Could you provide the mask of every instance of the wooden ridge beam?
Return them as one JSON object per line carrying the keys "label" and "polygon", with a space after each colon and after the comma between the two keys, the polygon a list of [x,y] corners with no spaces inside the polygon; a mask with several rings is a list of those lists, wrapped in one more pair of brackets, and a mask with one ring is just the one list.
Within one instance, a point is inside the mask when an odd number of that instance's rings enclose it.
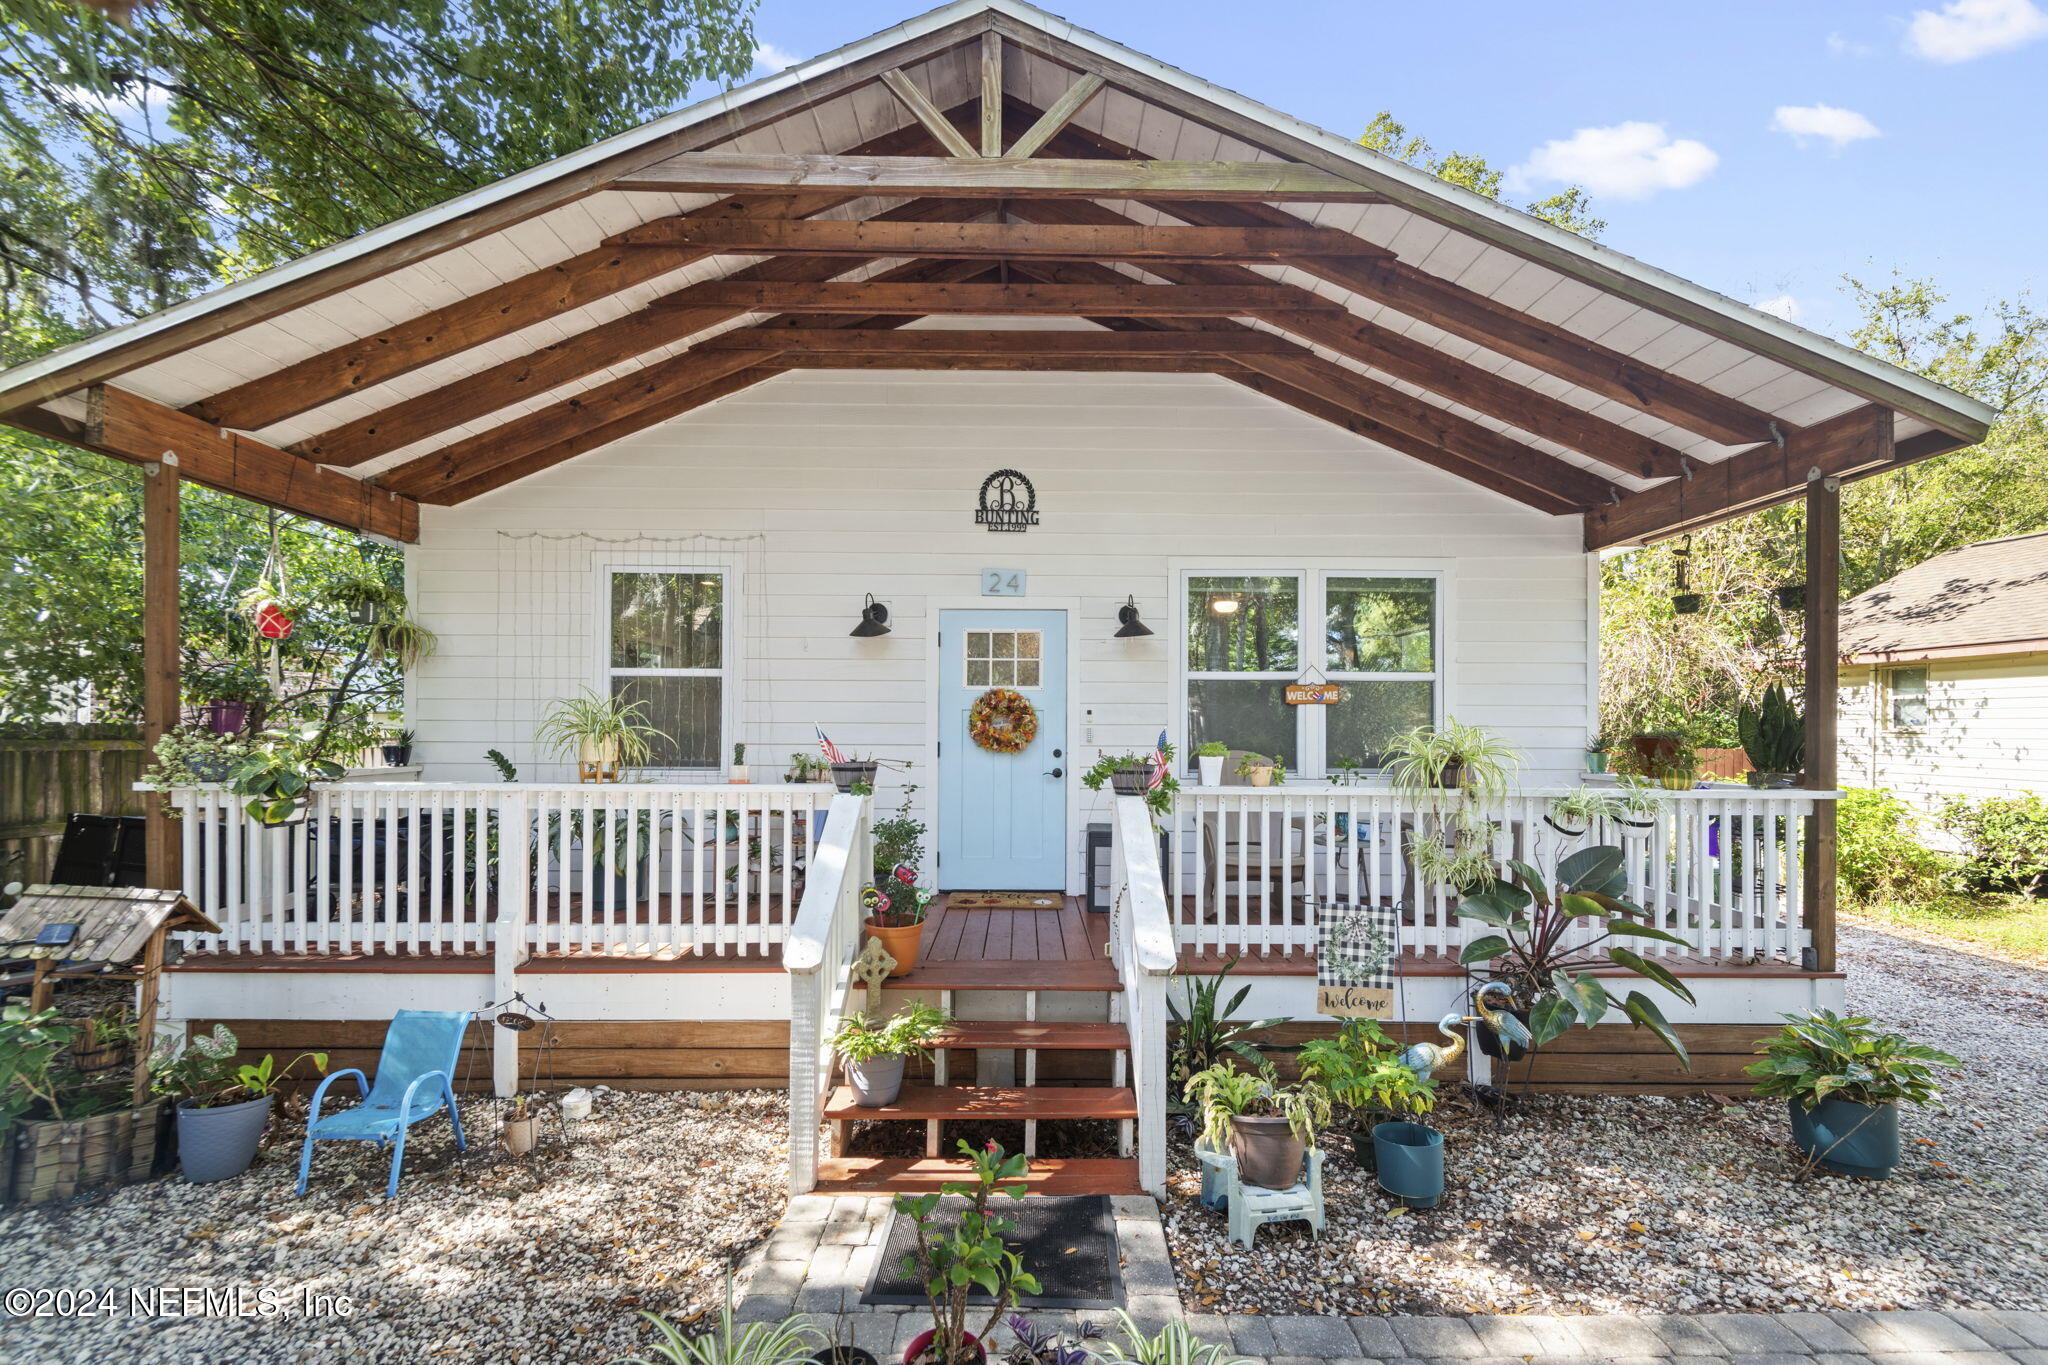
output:
{"label": "wooden ridge beam", "polygon": [[1260,316],[1300,309],[1327,314],[1342,314],[1342,305],[1291,286],[1268,284],[1213,286],[1189,285],[1149,285],[1125,279],[1089,284],[894,284],[875,282],[788,283],[717,280],[698,284],[658,300],[664,307],[736,307],[756,312],[838,314],[863,312],[971,315],[1081,316],[1094,313],[1127,316]]}
{"label": "wooden ridge beam", "polygon": [[897,221],[735,220],[720,222],[670,218],[644,224],[607,239],[607,245],[690,246],[741,254],[998,259],[1041,257],[1254,261],[1294,263],[1300,257],[1331,252],[1366,258],[1386,258],[1387,251],[1344,233],[1322,228],[1101,227],[1046,226],[1029,223],[909,223]]}
{"label": "wooden ridge beam", "polygon": [[[1871,404],[1806,427],[1789,437],[1782,448],[1775,444],[1695,467],[1692,474],[1622,498],[1613,505],[1596,508],[1587,516],[1585,541],[1588,551],[1618,545],[1642,543],[1710,525],[1784,500],[1806,488],[1810,475],[1845,479],[1863,476],[1904,462],[1894,436],[1891,410]],[[1953,445],[1953,438],[1932,432],[1939,440],[1905,448],[1905,459],[1923,458]]]}
{"label": "wooden ridge beam", "polygon": [[881,197],[976,197],[1133,198],[1169,195],[1191,199],[1264,202],[1379,202],[1380,195],[1317,169],[1290,162],[1240,162],[982,157],[963,159],[948,157],[719,152],[686,153],[646,168],[610,187],[619,190],[681,193],[850,192]]}
{"label": "wooden ridge beam", "polygon": [[[583,440],[586,433],[598,428],[625,434],[666,419],[677,396],[719,383],[741,371],[766,367],[773,353],[713,350],[693,349],[443,447],[384,473],[377,482],[437,502],[449,487],[464,486],[486,472],[517,463],[524,469],[527,456]],[[913,321],[911,316],[873,316],[841,319],[799,318],[773,320],[745,330],[778,337],[799,335],[808,330],[857,325],[884,327]],[[986,270],[980,263],[917,263],[896,268],[883,278],[907,281],[946,280]],[[579,444],[573,454],[596,447]]]}
{"label": "wooden ridge beam", "polygon": [[[928,355],[911,352],[826,352],[791,352],[772,355],[773,364],[791,369],[880,370],[983,372],[1015,372],[1242,373],[1245,367],[1237,357],[1213,352],[1055,355],[1014,353]],[[761,357],[761,353],[731,352],[736,355]]]}
{"label": "wooden ridge beam", "polygon": [[970,356],[1065,357],[1179,356],[1206,354],[1276,353],[1298,348],[1276,335],[1243,328],[1235,331],[1127,332],[1100,330],[875,330],[846,328],[814,331],[765,333],[760,329],[738,329],[700,342],[693,353],[767,350],[781,353],[786,359],[802,355],[874,355],[941,358]]}
{"label": "wooden ridge beam", "polygon": [[266,505],[349,529],[408,543],[418,539],[418,505],[413,499],[371,486],[239,433],[228,432],[178,410],[109,384],[88,388],[85,420],[73,422],[36,407],[8,415],[5,421],[24,430],[127,461],[149,465],[174,459],[181,478]]}
{"label": "wooden ridge beam", "polygon": [[[479,419],[510,405],[643,355],[741,315],[746,310],[733,308],[686,309],[652,305],[393,405],[299,443],[294,451],[325,464],[351,468],[455,427]],[[859,267],[860,260],[797,257],[767,261],[738,272],[742,280],[820,282]],[[978,205],[933,200],[902,205],[883,215],[893,224],[981,211]]]}
{"label": "wooden ridge beam", "polygon": [[[1656,478],[1679,474],[1684,459],[1678,450],[1613,424],[1572,405],[1468,365],[1433,348],[1341,310],[1330,316],[1305,308],[1286,307],[1256,314],[1281,330],[1524,431],[1576,451],[1608,467],[1639,477]],[[1308,291],[1266,283],[1263,276],[1243,267],[1162,263],[1146,265],[1148,273],[1182,282],[1182,288],[1277,288],[1292,291],[1292,300],[1324,301]],[[1040,262],[1030,268],[1040,279],[1076,284],[1102,284],[1129,278],[1092,263]],[[1015,212],[1026,215],[1116,217],[1113,212],[1093,205],[1039,204],[1012,206]]]}

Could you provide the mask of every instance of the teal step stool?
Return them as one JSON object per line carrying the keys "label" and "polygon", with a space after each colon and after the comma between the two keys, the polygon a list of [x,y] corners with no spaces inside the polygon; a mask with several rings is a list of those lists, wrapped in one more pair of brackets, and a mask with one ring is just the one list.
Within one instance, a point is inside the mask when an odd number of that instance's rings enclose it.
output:
{"label": "teal step stool", "polygon": [[1304,1160],[1304,1178],[1288,1189],[1276,1190],[1241,1184],[1236,1159],[1226,1150],[1219,1151],[1198,1140],[1194,1148],[1202,1167],[1202,1204],[1210,1209],[1227,1212],[1229,1238],[1251,1250],[1256,1229],[1262,1225],[1291,1221],[1307,1221],[1318,1237],[1325,1225],[1322,1173],[1324,1154],[1320,1148],[1309,1148]]}

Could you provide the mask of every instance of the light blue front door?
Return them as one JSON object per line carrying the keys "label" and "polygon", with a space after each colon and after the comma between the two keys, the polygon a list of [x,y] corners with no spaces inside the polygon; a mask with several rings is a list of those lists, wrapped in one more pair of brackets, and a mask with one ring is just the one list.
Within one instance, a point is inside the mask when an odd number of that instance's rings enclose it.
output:
{"label": "light blue front door", "polygon": [[[946,890],[1064,890],[1066,885],[1066,793],[1071,768],[1066,749],[1067,617],[1062,610],[958,610],[941,612],[938,693],[938,886]],[[1021,692],[1037,714],[1037,733],[1027,747],[1015,754],[990,751],[969,737],[969,714],[976,700],[995,687]]]}

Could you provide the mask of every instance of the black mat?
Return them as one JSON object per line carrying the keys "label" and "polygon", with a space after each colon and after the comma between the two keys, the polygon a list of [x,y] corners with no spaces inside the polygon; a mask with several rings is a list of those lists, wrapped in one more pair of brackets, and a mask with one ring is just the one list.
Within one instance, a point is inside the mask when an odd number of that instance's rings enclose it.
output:
{"label": "black mat", "polygon": [[[1115,1230],[1108,1197],[1034,1195],[1018,1201],[998,1196],[989,1209],[1017,1226],[1003,1237],[1022,1257],[1025,1269],[1040,1281],[1042,1293],[1019,1300],[1019,1307],[1054,1308],[1111,1308],[1123,1306],[1123,1290]],[[907,1304],[921,1306],[927,1302],[921,1282],[903,1268],[902,1259],[915,1253],[915,1224],[893,1209],[884,1245],[861,1302],[868,1304]],[[962,1196],[944,1196],[933,1217],[936,1229],[952,1229],[968,1201]],[[978,1287],[970,1289],[970,1302],[987,1304],[989,1296]]]}

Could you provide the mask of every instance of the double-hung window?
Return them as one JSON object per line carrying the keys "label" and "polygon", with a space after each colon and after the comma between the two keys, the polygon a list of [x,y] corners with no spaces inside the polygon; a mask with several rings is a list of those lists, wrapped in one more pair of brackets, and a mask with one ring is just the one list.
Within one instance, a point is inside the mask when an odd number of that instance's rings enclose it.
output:
{"label": "double-hung window", "polygon": [[1894,667],[1882,670],[1883,691],[1886,728],[1895,731],[1916,731],[1924,728],[1928,718],[1928,670],[1925,665],[1906,667]]}
{"label": "double-hung window", "polygon": [[643,718],[662,734],[651,742],[651,768],[720,768],[730,679],[728,576],[723,570],[616,568],[607,570],[606,688],[618,700],[644,703]]}
{"label": "double-hung window", "polygon": [[[1193,572],[1184,575],[1186,744],[1189,753],[1206,742],[1220,741],[1231,749],[1283,757],[1295,773],[1326,774],[1345,764],[1379,768],[1389,740],[1407,729],[1437,721],[1441,708],[1441,578],[1435,575],[1303,571],[1248,574]],[[1285,688],[1312,670],[1344,688],[1343,700],[1334,704],[1288,705]]]}

